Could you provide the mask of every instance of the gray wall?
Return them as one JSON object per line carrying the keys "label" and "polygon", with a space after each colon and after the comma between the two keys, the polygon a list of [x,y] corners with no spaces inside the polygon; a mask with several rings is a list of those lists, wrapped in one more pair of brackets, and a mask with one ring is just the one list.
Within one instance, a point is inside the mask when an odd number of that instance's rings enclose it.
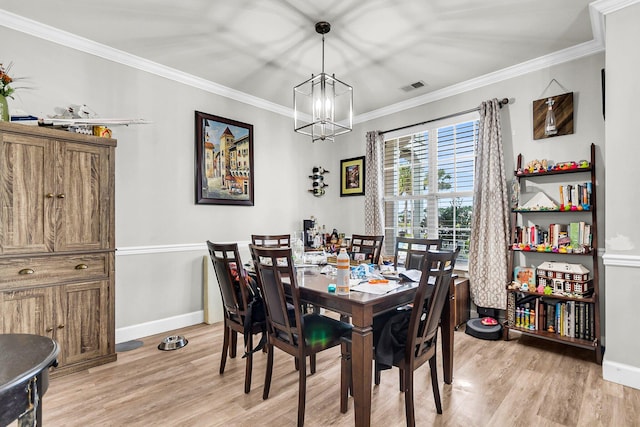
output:
{"label": "gray wall", "polygon": [[[311,144],[306,137],[293,133],[291,118],[264,110],[0,26],[0,39],[12,41],[3,45],[3,61],[14,61],[14,74],[29,77],[30,90],[19,90],[10,106],[41,116],[53,113],[53,107],[85,103],[103,117],[146,118],[154,124],[112,128],[118,141],[116,165],[116,244],[118,249],[116,283],[116,315],[117,341],[123,341],[199,322],[203,317],[203,258],[206,254],[204,240],[235,241],[246,245],[251,233],[290,232],[301,229],[301,219],[315,214],[321,224],[350,233],[364,232],[363,197],[339,198],[339,160],[364,154],[364,133],[414,123],[474,107],[485,99],[509,97],[512,102],[502,113],[506,169],[512,171],[517,153],[523,153],[525,160],[546,158],[558,161],[587,158],[590,142],[597,145],[598,164],[607,166],[598,168],[600,250],[607,239],[607,255],[614,255],[612,262],[624,265],[607,265],[601,288],[604,294],[603,322],[607,338],[606,364],[619,373],[639,372],[640,343],[628,340],[635,299],[637,292],[640,231],[630,226],[634,209],[620,209],[636,203],[627,195],[638,190],[629,184],[639,152],[633,138],[637,107],[630,102],[638,98],[637,70],[640,59],[634,44],[639,35],[640,5],[607,16],[607,147],[605,151],[605,127],[601,112],[600,70],[605,64],[605,54],[594,55],[479,88],[435,102],[356,125],[352,133],[342,136],[334,144]],[[210,206],[194,204],[194,114],[195,109],[255,125],[255,172],[256,198],[254,207]],[[564,92],[557,85],[542,93],[553,77],[574,94],[575,134],[535,142],[532,138],[532,100]],[[331,170],[325,179],[329,186],[327,195],[318,199],[310,195],[308,174],[315,164]],[[619,235],[631,245],[619,246]]]}
{"label": "gray wall", "polygon": [[[339,145],[311,144],[309,139],[292,131],[293,125],[290,118],[223,97],[0,26],[0,40],[10,40],[1,56],[14,62],[13,76],[29,78],[25,82],[30,88],[16,91],[16,100],[10,100],[10,109],[19,109],[43,117],[54,113],[54,107],[65,107],[72,104],[86,104],[104,118],[145,118],[153,124],[113,128],[113,136],[117,139],[116,162],[116,340],[120,342],[201,321],[203,307],[202,258],[206,253],[205,240],[248,242],[252,233],[287,233],[302,229],[302,218],[315,215],[330,223],[320,212],[335,204],[336,198],[315,198],[308,191],[312,165],[320,164],[330,170],[327,180],[333,190],[339,188],[335,149]],[[196,110],[254,124],[255,171],[255,207],[196,205],[194,201],[194,114]]]}
{"label": "gray wall", "polygon": [[606,300],[607,312],[606,325],[607,345],[603,366],[603,378],[638,388],[640,383],[640,343],[635,332],[640,296],[640,229],[637,225],[638,211],[640,207],[638,184],[638,162],[640,155],[637,134],[640,92],[638,77],[640,57],[636,41],[640,39],[640,3],[607,16],[606,63],[606,177],[605,186],[607,195],[606,206],[606,253],[605,257],[607,288]]}

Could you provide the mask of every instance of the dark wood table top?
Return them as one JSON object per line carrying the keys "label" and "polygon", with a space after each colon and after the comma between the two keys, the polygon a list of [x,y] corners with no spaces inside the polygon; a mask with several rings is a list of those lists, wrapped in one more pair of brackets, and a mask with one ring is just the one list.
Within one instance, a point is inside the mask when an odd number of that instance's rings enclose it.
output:
{"label": "dark wood table top", "polygon": [[54,363],[59,352],[59,348],[56,342],[50,338],[37,335],[25,334],[0,334],[0,393],[24,382],[50,366]]}
{"label": "dark wood table top", "polygon": [[[58,344],[50,338],[38,335],[24,334],[0,334],[0,425],[5,425],[13,421],[29,407],[29,395],[27,389],[28,385],[33,378],[37,378],[38,397],[43,396],[48,387],[48,368],[56,363],[56,359],[59,352]],[[41,412],[42,404],[37,406],[36,418],[38,425],[41,425]]]}
{"label": "dark wood table top", "polygon": [[374,315],[393,309],[401,305],[412,302],[417,288],[418,284],[413,282],[403,282],[400,287],[385,294],[375,294],[357,291],[352,291],[347,295],[340,295],[328,292],[328,285],[335,282],[335,277],[329,276],[322,274],[305,274],[303,285],[299,280],[298,283],[301,297],[304,301],[313,303],[330,308],[343,314],[352,314],[353,306],[362,307],[370,307]]}

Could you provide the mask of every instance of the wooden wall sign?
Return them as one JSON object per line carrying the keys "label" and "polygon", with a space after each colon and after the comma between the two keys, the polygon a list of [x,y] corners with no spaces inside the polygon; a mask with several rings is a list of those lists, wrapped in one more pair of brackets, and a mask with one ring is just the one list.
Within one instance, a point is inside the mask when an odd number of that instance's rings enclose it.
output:
{"label": "wooden wall sign", "polygon": [[[557,136],[573,134],[574,130],[573,113],[573,92],[563,94],[544,98],[533,101],[533,136],[534,140],[542,139]],[[545,123],[548,107],[547,101],[550,97],[553,101],[552,109],[555,116],[557,133],[552,135],[545,135]]]}

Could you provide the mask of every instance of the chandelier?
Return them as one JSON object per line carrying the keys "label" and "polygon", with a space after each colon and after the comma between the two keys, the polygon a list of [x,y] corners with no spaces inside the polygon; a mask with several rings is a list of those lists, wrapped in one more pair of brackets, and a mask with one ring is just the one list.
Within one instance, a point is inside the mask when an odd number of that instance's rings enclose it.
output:
{"label": "chandelier", "polygon": [[322,72],[317,75],[312,75],[310,79],[294,87],[294,131],[313,137],[312,142],[319,140],[327,140],[334,141],[335,137],[351,131],[353,118],[353,91],[352,87],[335,78],[335,74],[331,76],[325,73],[324,62],[324,34],[328,33],[331,27],[329,23],[323,21],[315,24],[316,33],[322,34]]}

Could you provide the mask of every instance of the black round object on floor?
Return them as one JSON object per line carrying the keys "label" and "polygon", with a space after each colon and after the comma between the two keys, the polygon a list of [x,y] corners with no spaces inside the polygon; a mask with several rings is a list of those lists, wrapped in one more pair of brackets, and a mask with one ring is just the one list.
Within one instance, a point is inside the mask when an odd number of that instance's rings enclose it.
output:
{"label": "black round object on floor", "polygon": [[499,340],[502,336],[502,325],[499,324],[495,325],[484,325],[481,318],[475,318],[469,320],[466,324],[465,333],[472,336],[480,339],[489,340]]}

